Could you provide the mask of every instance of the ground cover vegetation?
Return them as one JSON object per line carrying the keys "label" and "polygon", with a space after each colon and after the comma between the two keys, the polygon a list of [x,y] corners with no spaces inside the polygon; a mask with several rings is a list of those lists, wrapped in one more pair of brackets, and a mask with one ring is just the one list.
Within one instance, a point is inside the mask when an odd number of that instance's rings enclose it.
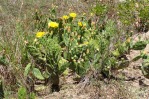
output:
{"label": "ground cover vegetation", "polygon": [[[149,57],[144,49],[149,42],[148,40],[140,40],[134,43],[131,37],[136,33],[140,33],[148,31],[149,27],[149,0],[128,0],[121,2],[117,2],[110,0],[100,0],[82,1],[64,0],[60,1],[52,0],[51,1],[45,0],[41,1],[27,0],[20,1],[14,0],[1,0],[0,3],[0,50],[0,77],[1,81],[0,88],[0,96],[5,97],[9,96],[13,94],[17,94],[18,99],[26,99],[27,96],[30,99],[34,99],[38,94],[39,89],[47,89],[46,93],[50,94],[50,93],[61,90],[60,87],[60,77],[68,75],[70,70],[76,75],[75,80],[79,83],[88,72],[93,71],[92,76],[93,77],[99,80],[103,80],[104,78],[113,79],[114,76],[112,72],[128,67],[130,63],[137,60],[141,58],[143,59],[143,61],[141,69],[145,77],[149,79]],[[129,54],[131,49],[140,50],[141,54],[136,57],[131,61],[127,60],[126,54]],[[43,85],[39,88],[38,85]],[[28,95],[26,94],[31,93]]]}

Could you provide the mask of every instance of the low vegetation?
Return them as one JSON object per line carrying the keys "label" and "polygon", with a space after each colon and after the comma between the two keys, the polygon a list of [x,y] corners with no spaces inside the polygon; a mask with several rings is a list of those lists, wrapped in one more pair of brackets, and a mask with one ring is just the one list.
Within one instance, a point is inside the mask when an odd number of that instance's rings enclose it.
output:
{"label": "low vegetation", "polygon": [[[95,72],[91,75],[95,76],[94,74],[100,75],[98,79],[102,80],[105,78],[112,79],[114,75],[112,72],[128,67],[130,62],[135,61],[141,58],[143,59],[143,61],[141,69],[145,77],[149,79],[149,57],[144,49],[149,42],[144,40],[140,40],[134,43],[132,37],[136,33],[140,33],[148,31],[149,27],[149,0],[128,0],[121,2],[117,2],[105,0],[88,1],[62,0],[61,3],[57,1],[53,0],[49,1],[47,0],[39,1],[35,2],[34,0],[24,0],[20,2],[13,0],[8,0],[4,1],[0,1],[0,13],[2,13],[0,17],[0,41],[0,78],[2,82],[0,84],[0,97],[7,97],[12,95],[17,94],[18,99],[25,99],[26,96],[30,99],[35,99],[38,93],[38,89],[47,88],[47,93],[49,94],[56,91],[60,91],[60,77],[68,75],[70,70],[75,74],[78,82],[90,71]],[[136,57],[131,61],[129,61],[125,54],[129,54],[131,49],[140,50],[141,54]],[[42,85],[43,87],[37,88],[38,85]],[[28,96],[27,93],[31,93]],[[78,6],[80,8],[78,11]],[[91,6],[87,4],[91,4]]]}

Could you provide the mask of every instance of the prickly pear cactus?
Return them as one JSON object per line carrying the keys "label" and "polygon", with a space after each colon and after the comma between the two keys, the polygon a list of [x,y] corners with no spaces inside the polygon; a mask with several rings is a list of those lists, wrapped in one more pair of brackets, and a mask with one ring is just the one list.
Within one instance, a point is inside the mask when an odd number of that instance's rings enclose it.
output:
{"label": "prickly pear cactus", "polygon": [[143,61],[141,69],[144,76],[149,79],[149,59],[144,59],[144,61]]}

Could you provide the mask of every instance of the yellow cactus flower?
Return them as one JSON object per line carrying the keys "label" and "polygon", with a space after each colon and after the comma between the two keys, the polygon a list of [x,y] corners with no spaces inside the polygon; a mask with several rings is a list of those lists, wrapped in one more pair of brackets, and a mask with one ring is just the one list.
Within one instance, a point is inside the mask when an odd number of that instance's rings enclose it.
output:
{"label": "yellow cactus flower", "polygon": [[131,40],[130,37],[126,40],[129,44]]}
{"label": "yellow cactus flower", "polygon": [[78,22],[78,25],[81,27],[86,27],[86,23]]}
{"label": "yellow cactus flower", "polygon": [[65,15],[61,18],[65,20],[69,19],[69,16]]}
{"label": "yellow cactus flower", "polygon": [[56,22],[49,22],[48,25],[48,27],[56,28],[60,25]]}
{"label": "yellow cactus flower", "polygon": [[36,35],[37,38],[40,38],[44,36],[45,34],[45,32],[37,32]]}
{"label": "yellow cactus flower", "polygon": [[82,22],[78,22],[78,24],[81,28],[83,26]]}
{"label": "yellow cactus flower", "polygon": [[70,13],[69,16],[73,18],[74,18],[78,15],[75,13]]}
{"label": "yellow cactus flower", "polygon": [[90,43],[86,41],[87,42],[82,43],[85,45],[88,45]]}
{"label": "yellow cactus flower", "polygon": [[92,13],[90,13],[91,18],[94,14]]}

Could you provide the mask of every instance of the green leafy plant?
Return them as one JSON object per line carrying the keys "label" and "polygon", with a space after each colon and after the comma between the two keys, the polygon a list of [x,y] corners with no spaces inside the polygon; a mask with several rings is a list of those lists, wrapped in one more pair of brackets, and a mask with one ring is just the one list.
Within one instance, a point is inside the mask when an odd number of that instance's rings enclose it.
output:
{"label": "green leafy plant", "polygon": [[148,42],[143,41],[139,41],[135,43],[132,47],[132,49],[137,50],[142,50],[146,47],[147,43]]}
{"label": "green leafy plant", "polygon": [[141,53],[141,54],[133,59],[135,61],[141,58],[143,59],[143,64],[142,62],[141,70],[144,76],[149,79],[149,56],[145,53]]}
{"label": "green leafy plant", "polygon": [[58,81],[54,83],[59,84],[59,82],[60,81],[55,79],[59,79],[59,77],[58,76],[61,70],[60,69],[62,68],[59,68],[58,64],[61,59],[61,48],[58,44],[56,40],[52,39],[46,35],[47,36],[37,39],[37,40],[32,46],[32,43],[28,45],[27,50],[28,48],[28,51],[33,58],[35,60],[34,65],[28,64],[25,69],[25,75],[28,74],[29,68],[31,72],[37,79],[44,80],[49,79],[50,77],[51,81],[56,81],[54,80]]}
{"label": "green leafy plant", "polygon": [[27,92],[25,87],[20,87],[18,90],[18,99],[26,99],[27,97]]}
{"label": "green leafy plant", "polygon": [[[113,20],[108,20],[105,25],[105,29],[101,31],[98,31],[98,27],[94,24],[91,24],[92,20],[84,17],[80,17],[75,13],[71,13],[68,15],[64,15],[63,17],[59,18],[53,18],[53,17],[48,19],[49,21],[45,21],[48,26],[42,27],[44,31],[45,32],[37,32],[36,35],[35,40],[28,43],[27,46],[27,50],[30,56],[33,60],[33,61],[26,66],[24,75],[25,74],[26,75],[31,73],[32,74],[38,79],[47,81],[47,79],[50,79],[53,85],[58,85],[59,83],[59,75],[60,75],[69,68],[73,70],[75,72],[80,75],[83,75],[91,66],[91,65],[98,70],[103,73],[108,77],[110,74],[111,69],[116,68],[122,68],[126,66],[121,66],[121,64],[125,64],[125,58],[122,57],[128,50],[129,45],[125,42],[121,45],[122,41],[118,40],[118,44],[113,39],[117,37],[119,40],[119,35],[117,35],[116,24]],[[38,22],[41,24],[46,24],[42,23]],[[121,61],[121,63],[117,62]],[[46,17],[45,20],[47,20],[47,19]]]}
{"label": "green leafy plant", "polygon": [[[144,76],[149,79],[149,56],[144,49],[145,49],[146,45],[145,45],[145,47],[142,47],[142,46],[144,46],[144,45],[141,45],[139,41],[139,46],[141,46],[141,47],[139,47],[139,50],[141,50],[141,53],[140,53],[141,54],[135,57],[132,61],[137,61],[137,60],[142,59],[144,61],[142,62],[141,68],[140,68]],[[138,48],[136,47],[136,50],[138,50]],[[136,42],[138,44],[138,42]],[[147,43],[146,43],[147,44]]]}
{"label": "green leafy plant", "polygon": [[141,67],[142,72],[145,77],[149,79],[149,57],[148,59],[149,56],[147,58],[147,59],[144,59]]}
{"label": "green leafy plant", "polygon": [[31,92],[32,93],[27,94],[27,91],[25,87],[20,87],[18,90],[18,94],[17,92],[18,96],[18,99],[24,99],[28,98],[29,99],[35,99],[35,94]]}

